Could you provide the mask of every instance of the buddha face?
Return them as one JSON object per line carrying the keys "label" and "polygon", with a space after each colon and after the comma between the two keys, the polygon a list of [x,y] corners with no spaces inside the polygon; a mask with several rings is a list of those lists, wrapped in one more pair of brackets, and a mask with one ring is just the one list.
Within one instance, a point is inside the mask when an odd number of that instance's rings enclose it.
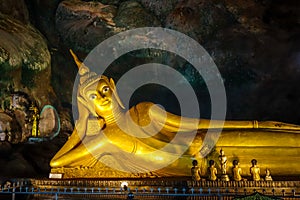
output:
{"label": "buddha face", "polygon": [[[93,90],[88,90],[86,94],[86,96],[88,100],[92,105],[92,106],[95,110],[95,111],[98,116],[104,116],[108,115],[112,111],[113,107],[112,99],[113,93],[112,89],[106,81],[100,79],[100,80],[97,85]],[[96,91],[95,89],[96,87]]]}

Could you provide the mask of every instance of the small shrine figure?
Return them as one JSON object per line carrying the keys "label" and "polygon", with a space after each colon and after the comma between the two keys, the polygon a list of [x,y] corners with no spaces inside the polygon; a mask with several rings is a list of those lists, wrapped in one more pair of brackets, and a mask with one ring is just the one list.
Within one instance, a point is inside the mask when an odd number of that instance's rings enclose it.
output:
{"label": "small shrine figure", "polygon": [[221,180],[225,181],[229,181],[229,178],[227,174],[226,175],[227,162],[227,158],[223,150],[221,148],[220,152],[219,159],[221,166]]}
{"label": "small shrine figure", "polygon": [[236,181],[241,181],[242,179],[241,175],[242,171],[243,170],[239,167],[239,163],[238,160],[234,160],[233,163],[232,174],[233,172],[233,180]]}
{"label": "small shrine figure", "polygon": [[216,169],[214,160],[210,160],[209,162],[208,173],[208,180],[213,181],[217,180],[217,167]]}
{"label": "small shrine figure", "polygon": [[226,157],[224,152],[221,148],[220,153],[220,154],[219,158],[221,166],[221,170],[222,174],[226,174],[226,169],[227,161],[227,157]]}
{"label": "small shrine figure", "polygon": [[265,181],[273,181],[272,177],[271,176],[270,171],[271,170],[267,169],[266,169],[265,173],[266,171]]}
{"label": "small shrine figure", "polygon": [[40,117],[38,112],[38,108],[35,106],[33,105],[28,109],[33,111],[33,114],[30,120],[32,121],[32,130],[31,130],[33,138],[34,137],[38,137],[40,135],[39,132],[39,121]]}
{"label": "small shrine figure", "polygon": [[255,181],[260,181],[260,169],[257,165],[257,161],[256,159],[252,159],[251,161],[252,165],[252,167],[250,167],[250,172],[252,176],[252,180]]}
{"label": "small shrine figure", "polygon": [[201,171],[199,166],[198,168],[198,162],[197,160],[193,160],[192,162],[193,166],[191,169],[192,178],[193,186],[199,186],[199,182],[201,179],[201,174],[200,176],[201,172],[200,174]]}

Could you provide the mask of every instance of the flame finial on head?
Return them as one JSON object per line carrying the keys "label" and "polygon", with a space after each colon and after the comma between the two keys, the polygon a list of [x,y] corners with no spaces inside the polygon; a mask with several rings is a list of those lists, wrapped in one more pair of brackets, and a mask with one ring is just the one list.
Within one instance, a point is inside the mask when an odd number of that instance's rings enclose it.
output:
{"label": "flame finial on head", "polygon": [[80,61],[74,52],[70,49],[70,52],[75,62],[78,67],[78,73],[80,76],[80,84],[83,84],[92,77],[97,75],[96,73],[92,72],[90,72],[90,70],[84,63]]}
{"label": "flame finial on head", "polygon": [[82,63],[71,49],[69,50],[77,66],[78,66],[79,72],[78,72],[81,76],[89,72],[89,69],[83,62]]}

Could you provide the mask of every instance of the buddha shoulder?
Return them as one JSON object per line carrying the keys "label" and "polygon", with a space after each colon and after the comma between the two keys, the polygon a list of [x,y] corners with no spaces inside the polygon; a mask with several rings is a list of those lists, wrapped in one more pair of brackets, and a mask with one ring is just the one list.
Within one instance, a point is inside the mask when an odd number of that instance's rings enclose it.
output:
{"label": "buddha shoulder", "polygon": [[151,120],[151,116],[150,111],[153,106],[157,106],[153,103],[149,102],[142,102],[130,108],[129,112],[130,116],[134,122],[138,124],[143,126],[149,124]]}

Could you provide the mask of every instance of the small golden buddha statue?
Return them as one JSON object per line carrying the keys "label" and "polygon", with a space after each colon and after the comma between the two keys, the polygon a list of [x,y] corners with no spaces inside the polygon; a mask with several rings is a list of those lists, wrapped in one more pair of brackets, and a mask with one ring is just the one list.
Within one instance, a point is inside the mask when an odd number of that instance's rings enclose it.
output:
{"label": "small golden buddha statue", "polygon": [[227,164],[227,157],[226,157],[224,152],[221,148],[220,152],[219,159],[221,166],[221,172],[222,174],[226,174]]}
{"label": "small golden buddha statue", "polygon": [[197,160],[193,160],[192,162],[193,168],[192,166],[191,171],[193,186],[199,186],[199,183],[198,183],[201,179],[201,170],[199,166],[198,167],[198,162]]}
{"label": "small golden buddha statue", "polygon": [[220,152],[219,159],[221,167],[221,180],[225,181],[229,181],[229,178],[227,174],[227,158],[224,152],[225,151],[221,149]]}
{"label": "small golden buddha statue", "polygon": [[273,181],[272,177],[270,173],[270,170],[267,168],[265,172],[266,172],[266,175],[264,180],[267,181]]}
{"label": "small golden buddha statue", "polygon": [[257,165],[257,161],[256,159],[252,159],[251,161],[252,165],[250,168],[250,172],[252,176],[252,180],[255,181],[260,181],[260,169]]}
{"label": "small golden buddha statue", "polygon": [[[77,97],[78,110],[79,114],[73,133],[65,144],[50,161],[51,173],[63,174],[63,178],[76,178],[115,177],[158,176],[190,176],[191,172],[189,166],[191,159],[214,159],[213,154],[203,156],[201,152],[204,138],[207,130],[218,132],[222,129],[222,133],[215,145],[215,149],[226,149],[227,159],[231,162],[235,156],[242,155],[240,162],[244,163],[255,155],[259,155],[266,165],[272,168],[274,174],[283,175],[300,174],[300,159],[300,126],[280,122],[233,121],[194,119],[178,116],[165,111],[155,104],[148,102],[142,102],[126,111],[119,96],[113,79],[92,72],[71,52],[78,67],[80,76]],[[215,174],[213,170],[210,180],[215,180]],[[175,137],[183,135],[178,141],[173,142]],[[200,165],[201,171],[205,171],[207,166]],[[226,172],[226,168],[223,164],[222,173]],[[294,164],[291,168],[289,164],[291,160]],[[253,167],[252,174],[257,174]],[[186,141],[192,137],[191,143]],[[196,134],[190,134],[196,130]],[[278,159],[282,164],[278,165]]]}
{"label": "small golden buddha statue", "polygon": [[242,175],[241,177],[242,170],[239,166],[239,164],[238,160],[234,160],[233,162],[233,166],[232,170],[233,178],[234,181],[241,181],[242,179]]}
{"label": "small golden buddha statue", "polygon": [[213,181],[217,180],[217,167],[216,169],[214,160],[210,160],[209,162],[209,166],[207,172],[208,170],[208,180]]}
{"label": "small golden buddha statue", "polygon": [[31,136],[34,137],[38,137],[40,136],[40,132],[38,126],[39,128],[39,118],[40,120],[39,112],[38,108],[34,105],[33,105],[28,109],[34,112],[33,113],[31,119],[30,119],[32,123],[32,127],[31,134],[32,132]]}

